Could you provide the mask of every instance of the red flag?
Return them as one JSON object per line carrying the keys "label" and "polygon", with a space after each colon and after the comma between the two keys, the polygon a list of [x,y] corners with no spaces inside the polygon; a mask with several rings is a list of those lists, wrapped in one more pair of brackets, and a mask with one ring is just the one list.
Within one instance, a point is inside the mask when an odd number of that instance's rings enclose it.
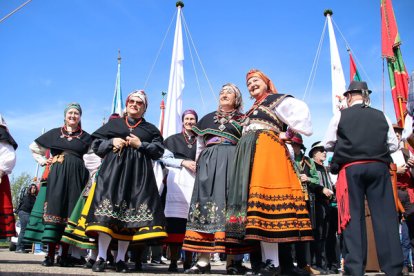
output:
{"label": "red flag", "polygon": [[355,63],[351,53],[350,50],[348,50],[350,58],[350,81],[361,81],[361,78],[358,71]]}
{"label": "red flag", "polygon": [[393,58],[394,56],[393,48],[396,46],[399,46],[400,42],[397,25],[393,9],[391,0],[381,0],[381,11],[382,33],[382,56],[388,58]]}
{"label": "red flag", "polygon": [[406,113],[406,107],[408,95],[408,76],[402,57],[400,47],[401,42],[400,39],[391,0],[381,0],[382,39],[382,56],[387,59],[389,79],[397,122],[402,128],[404,125],[403,121]]}

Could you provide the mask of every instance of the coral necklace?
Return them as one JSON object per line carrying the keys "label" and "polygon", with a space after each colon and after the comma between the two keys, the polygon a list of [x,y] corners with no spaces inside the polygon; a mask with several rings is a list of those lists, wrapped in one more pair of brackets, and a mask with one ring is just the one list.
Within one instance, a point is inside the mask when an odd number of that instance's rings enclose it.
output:
{"label": "coral necklace", "polygon": [[267,97],[270,94],[268,93],[263,94],[260,98],[255,101],[253,105],[250,109],[245,115],[247,117],[249,117],[251,113],[252,114],[257,115],[258,111],[257,110],[259,107]]}
{"label": "coral necklace", "polygon": [[132,125],[129,124],[128,120],[128,116],[125,116],[125,122],[128,127],[131,133],[142,121],[142,118],[140,118],[136,124]]}
{"label": "coral necklace", "polygon": [[[79,139],[79,137],[83,134],[83,130],[78,126],[74,131],[68,131],[66,127],[66,125],[65,124],[62,128],[61,126],[61,134],[60,138],[67,138],[68,141],[71,141],[73,139]],[[78,135],[74,136],[71,134],[78,132],[80,129],[80,133]],[[65,131],[69,134],[65,134],[64,132]]]}

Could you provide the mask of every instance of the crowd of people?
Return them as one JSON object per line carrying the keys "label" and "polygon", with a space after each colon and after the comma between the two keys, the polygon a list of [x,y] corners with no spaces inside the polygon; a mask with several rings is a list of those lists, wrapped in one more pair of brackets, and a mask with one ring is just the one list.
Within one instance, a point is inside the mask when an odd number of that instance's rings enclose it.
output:
{"label": "crowd of people", "polygon": [[[143,118],[150,102],[143,90],[132,91],[127,97],[124,114],[113,114],[108,122],[91,134],[84,130],[81,123],[82,109],[78,103],[70,103],[63,112],[64,124],[41,135],[29,146],[34,158],[44,169],[38,196],[36,187],[30,189],[18,211],[19,218],[25,226],[19,237],[18,253],[24,251],[22,244],[34,242],[47,244],[48,251],[42,265],[67,267],[81,265],[95,272],[107,271],[110,263],[117,272],[141,271],[146,258],[145,247],[152,247],[154,252],[165,243],[170,261],[168,271],[189,274],[203,274],[211,272],[211,255],[218,253],[226,257],[226,274],[273,275],[322,275],[327,274],[364,275],[368,252],[365,210],[365,200],[369,206],[373,226],[380,269],[388,275],[407,275],[411,266],[410,253],[414,231],[414,193],[412,181],[413,155],[402,144],[403,130],[394,124],[380,111],[370,107],[370,91],[365,82],[352,82],[344,93],[348,106],[333,117],[328,127],[324,141],[314,141],[307,155],[302,135],[311,136],[313,132],[310,112],[306,103],[287,94],[278,93],[271,79],[261,71],[253,69],[246,74],[246,87],[255,103],[244,114],[242,94],[236,85],[227,82],[220,90],[218,108],[199,119],[196,110],[186,110],[182,115],[182,131],[165,139],[157,128]],[[14,235],[14,218],[8,176],[14,168],[17,145],[4,120],[0,116],[0,237]],[[250,254],[251,270],[242,265],[244,254]],[[154,173],[155,162],[162,167],[163,175],[160,180]],[[333,156],[326,165],[327,151],[333,151]],[[391,164],[396,164],[395,174],[390,174]],[[136,264],[133,269],[128,266],[128,259]],[[183,271],[177,266],[182,259]],[[400,243],[399,224],[403,238]]]}

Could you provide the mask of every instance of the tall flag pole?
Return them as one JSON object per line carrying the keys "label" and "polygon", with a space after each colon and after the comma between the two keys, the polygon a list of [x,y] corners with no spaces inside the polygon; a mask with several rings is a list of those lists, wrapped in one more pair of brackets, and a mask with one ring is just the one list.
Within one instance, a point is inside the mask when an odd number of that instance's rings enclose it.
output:
{"label": "tall flag pole", "polygon": [[112,109],[111,114],[117,113],[118,114],[121,116],[122,116],[122,101],[121,82],[121,59],[120,50],[118,50],[118,64],[117,75],[115,85],[113,100],[112,105]]}
{"label": "tall flag pole", "polygon": [[391,0],[381,0],[382,41],[382,55],[387,61],[389,79],[397,122],[399,126],[404,127],[404,117],[406,113],[406,107],[408,95],[408,75],[402,57],[400,46],[401,42],[393,9]]}
{"label": "tall flag pole", "polygon": [[350,50],[349,47],[347,50],[349,54],[350,58],[350,82],[355,81],[360,81],[362,80],[358,71],[355,63]]}
{"label": "tall flag pole", "polygon": [[164,122],[163,127],[163,134],[164,138],[177,133],[181,131],[182,96],[182,91],[185,85],[184,80],[184,76],[183,63],[184,59],[183,42],[182,32],[181,15],[181,10],[184,6],[183,2],[179,1],[176,3],[177,11],[177,17],[173,48],[171,65],[167,97]]}
{"label": "tall flag pole", "polygon": [[343,93],[346,91],[346,86],[344,74],[337,45],[336,39],[332,23],[332,19],[331,17],[333,13],[332,10],[325,10],[324,13],[328,23],[329,37],[330,43],[331,65],[332,96],[333,112],[335,114],[347,106]]}

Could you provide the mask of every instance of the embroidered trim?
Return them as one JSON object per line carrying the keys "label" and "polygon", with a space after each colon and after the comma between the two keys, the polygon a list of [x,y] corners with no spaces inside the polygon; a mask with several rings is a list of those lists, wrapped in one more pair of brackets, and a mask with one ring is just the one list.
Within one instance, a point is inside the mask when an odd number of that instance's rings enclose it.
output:
{"label": "embroidered trim", "polygon": [[187,224],[187,230],[199,231],[208,232],[215,232],[224,230],[225,217],[226,211],[224,208],[220,210],[219,206],[214,202],[207,202],[202,205],[198,202],[194,204],[191,204],[189,214],[189,218]]}
{"label": "embroidered trim", "polygon": [[[203,136],[207,134],[212,134],[212,135],[225,138],[229,140],[235,144],[239,141],[240,137],[238,137],[232,134],[226,132],[222,132],[218,130],[210,128],[209,128],[202,130],[198,129],[197,127],[193,127],[192,129],[197,135],[202,136]],[[232,123],[233,126],[236,123]]]}
{"label": "embroidered trim", "polygon": [[141,204],[138,209],[134,208],[127,208],[127,203],[124,199],[120,205],[112,204],[109,199],[104,199],[98,206],[94,213],[95,216],[102,216],[109,217],[125,222],[136,222],[151,221],[154,219],[150,209],[149,209],[147,204]]}

